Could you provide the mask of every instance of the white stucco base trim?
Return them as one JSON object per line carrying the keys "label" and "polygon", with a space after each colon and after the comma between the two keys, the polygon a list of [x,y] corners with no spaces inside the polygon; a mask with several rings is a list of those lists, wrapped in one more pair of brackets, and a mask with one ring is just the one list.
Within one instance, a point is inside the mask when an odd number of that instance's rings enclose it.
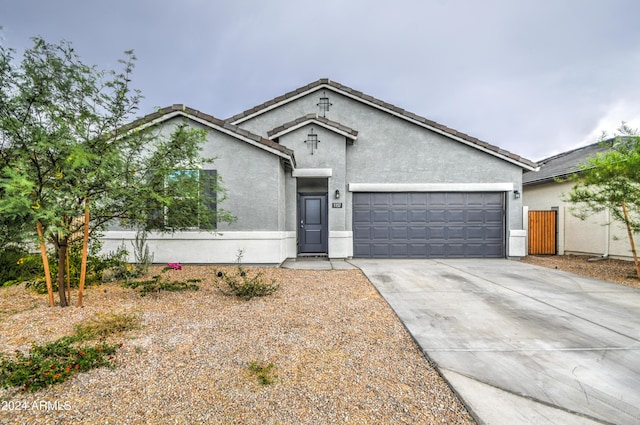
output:
{"label": "white stucco base trim", "polygon": [[328,246],[328,254],[329,258],[349,258],[353,256],[353,231],[329,231]]}
{"label": "white stucco base trim", "polygon": [[[279,264],[287,258],[296,257],[296,232],[275,231],[237,232],[227,231],[217,234],[206,232],[177,232],[173,234],[149,233],[146,238],[150,251],[154,256],[154,263],[166,263],[170,262],[210,264],[219,263],[235,263],[239,250],[243,250],[242,262],[246,264]],[[120,246],[124,246],[130,253],[129,261],[133,261],[133,247],[131,242],[135,240],[135,231],[108,231],[102,239],[103,243],[102,252],[106,253],[116,251]]]}
{"label": "white stucco base trim", "polygon": [[527,230],[519,230],[509,230],[508,251],[508,257],[523,257],[527,255]]}
{"label": "white stucco base trim", "polygon": [[515,190],[513,182],[505,182],[503,183],[348,183],[349,191],[354,192],[502,192]]}

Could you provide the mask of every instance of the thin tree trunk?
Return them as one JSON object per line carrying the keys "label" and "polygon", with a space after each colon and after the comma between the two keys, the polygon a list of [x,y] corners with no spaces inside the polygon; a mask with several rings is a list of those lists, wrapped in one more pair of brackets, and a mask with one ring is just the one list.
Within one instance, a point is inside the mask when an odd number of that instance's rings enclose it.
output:
{"label": "thin tree trunk", "polygon": [[70,285],[71,285],[70,266],[70,249],[67,249],[65,261],[66,277],[66,289],[67,299],[70,305],[71,302]]}
{"label": "thin tree trunk", "polygon": [[88,197],[85,201],[84,230],[83,235],[83,241],[82,256],[80,277],[79,286],[78,298],[78,302],[77,306],[82,308],[83,294],[85,284],[87,263],[88,255],[88,243],[89,229],[90,209],[89,211],[90,204],[90,200]]}
{"label": "thin tree trunk", "polygon": [[42,227],[40,220],[37,220],[37,231],[40,243],[41,254],[42,258],[46,284],[48,293],[49,305],[53,308],[54,304],[53,292],[48,260],[45,243]]}
{"label": "thin tree trunk", "polygon": [[637,276],[640,280],[640,266],[637,254],[635,243],[633,237],[633,233],[631,228],[628,214],[625,202],[622,202],[622,207],[623,211],[629,239],[632,251]]}
{"label": "thin tree trunk", "polygon": [[66,253],[68,248],[67,244],[69,239],[65,237],[66,238],[62,239],[58,245],[58,280],[57,278],[58,285],[58,289],[60,300],[60,306],[63,307],[69,306],[66,298],[64,277]]}

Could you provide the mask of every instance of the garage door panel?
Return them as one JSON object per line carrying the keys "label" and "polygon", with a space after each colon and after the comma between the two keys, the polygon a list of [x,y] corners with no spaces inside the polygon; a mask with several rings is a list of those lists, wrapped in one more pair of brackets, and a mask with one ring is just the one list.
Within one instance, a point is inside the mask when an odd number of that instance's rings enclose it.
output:
{"label": "garage door panel", "polygon": [[423,258],[427,257],[428,247],[426,243],[412,243],[408,245],[409,253],[409,258]]}
{"label": "garage door panel", "polygon": [[407,241],[409,239],[408,234],[408,227],[404,226],[393,226],[390,231],[391,239],[395,241],[399,240],[403,241]]}
{"label": "garage door panel", "polygon": [[430,207],[434,207],[443,206],[447,205],[447,197],[445,193],[429,193],[427,202]]}
{"label": "garage door panel", "polygon": [[461,226],[457,226],[459,227],[447,227],[446,230],[446,240],[451,241],[457,241],[459,240],[464,241],[466,238],[466,228]]}
{"label": "garage door panel", "polygon": [[446,228],[443,226],[435,227],[437,226],[431,226],[427,228],[427,239],[430,240],[445,240],[446,238]]}
{"label": "garage door panel", "polygon": [[368,258],[372,258],[371,245],[368,243],[354,243],[354,257]]}
{"label": "garage door panel", "polygon": [[408,239],[411,240],[426,240],[427,238],[427,228],[423,226],[422,227],[418,226],[409,226],[408,229]]}
{"label": "garage door panel", "polygon": [[450,193],[446,194],[446,204],[448,207],[465,206],[467,197],[467,194],[463,193]]}
{"label": "garage door panel", "polygon": [[502,224],[503,222],[503,213],[497,211],[487,210],[485,214],[485,222],[488,223],[498,223]]}
{"label": "garage door panel", "polygon": [[388,244],[384,244],[374,243],[371,248],[372,256],[378,258],[391,258],[390,251],[390,245]]}
{"label": "garage door panel", "polygon": [[408,221],[408,211],[406,210],[391,210],[391,222],[396,223],[407,223]]}
{"label": "garage door panel", "polygon": [[408,256],[408,244],[404,243],[396,243],[388,245],[390,246],[390,257],[393,258],[407,258]]}
{"label": "garage door panel", "polygon": [[435,210],[429,210],[428,213],[428,222],[431,223],[445,223],[446,221],[446,211],[444,210],[437,209]]}
{"label": "garage door panel", "polygon": [[427,221],[428,216],[427,211],[426,209],[413,209],[409,211],[409,215],[408,219],[409,223],[426,223]]}
{"label": "garage door panel", "polygon": [[444,243],[429,243],[428,246],[428,258],[442,258],[446,257],[446,247]]}
{"label": "garage door panel", "polygon": [[484,210],[477,210],[473,209],[475,210],[469,210],[467,211],[466,220],[467,223],[485,223],[486,219],[486,211]]}
{"label": "garage door panel", "polygon": [[372,211],[372,222],[375,223],[388,223],[389,221],[390,211],[386,210],[382,210],[376,209]]}
{"label": "garage door panel", "polygon": [[410,205],[416,207],[426,207],[427,203],[427,193],[410,193],[409,195]]}
{"label": "garage door panel", "polygon": [[371,232],[373,241],[374,240],[389,240],[389,228],[387,227],[383,227],[375,226],[377,227],[373,227]]}
{"label": "garage door panel", "polygon": [[446,212],[446,222],[449,223],[465,223],[466,221],[466,215],[464,210],[460,210],[456,209],[454,210],[450,210]]}
{"label": "garage door panel", "polygon": [[353,228],[353,232],[354,240],[357,240],[356,241],[360,240],[364,241],[369,240],[372,238],[371,231],[371,227],[367,226],[356,226]]}
{"label": "garage door panel", "polygon": [[386,208],[389,204],[389,194],[383,193],[374,193],[372,196],[371,204],[374,206],[383,206]]}
{"label": "garage door panel", "polygon": [[491,227],[488,226],[484,228],[486,233],[485,238],[486,240],[490,240],[494,241],[498,240],[502,240],[504,232],[502,227],[493,226]]}
{"label": "garage door panel", "polygon": [[359,209],[361,208],[354,209],[354,225],[360,223],[367,223],[367,224],[371,222],[371,214],[372,212],[368,209],[368,205],[367,204],[366,209]]}
{"label": "garage door panel", "polygon": [[504,257],[504,193],[377,193],[354,193],[354,256],[359,257],[394,258],[429,258]]}
{"label": "garage door panel", "polygon": [[409,197],[407,193],[394,193],[392,194],[391,195],[391,205],[395,207],[404,207],[406,208],[409,204]]}
{"label": "garage door panel", "polygon": [[483,227],[477,226],[467,227],[466,239],[472,241],[480,240],[484,240],[487,236],[487,232],[485,232],[485,228]]}

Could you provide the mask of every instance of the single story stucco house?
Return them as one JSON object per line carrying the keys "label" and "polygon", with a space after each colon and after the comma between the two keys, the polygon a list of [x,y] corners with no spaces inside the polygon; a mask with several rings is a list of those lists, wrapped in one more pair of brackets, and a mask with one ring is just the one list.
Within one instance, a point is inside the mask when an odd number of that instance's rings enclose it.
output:
{"label": "single story stucco house", "polygon": [[[631,260],[632,256],[626,228],[622,222],[612,221],[611,213],[607,210],[594,214],[583,220],[572,214],[573,205],[564,200],[575,184],[565,179],[579,171],[579,166],[586,163],[589,158],[610,150],[613,139],[567,151],[539,161],[539,172],[525,172],[523,179],[523,202],[526,214],[531,215],[537,212],[550,212],[555,229],[550,232],[555,233],[554,241],[550,241],[557,255],[569,254],[599,256]],[[535,238],[535,229],[531,228],[527,232],[530,238]],[[528,227],[536,225],[530,220],[531,224],[525,223]],[[533,246],[530,239],[528,246]]]}
{"label": "single story stucco house", "polygon": [[[190,125],[205,129],[208,135],[203,155],[217,158],[214,164],[206,164],[221,177],[228,194],[223,207],[238,218],[233,224],[220,223],[216,233],[194,231],[148,235],[148,242],[157,262],[210,263],[229,263],[234,261],[239,249],[244,251],[243,262],[277,264],[287,259],[310,255],[334,258],[364,257],[371,258],[506,258],[526,255],[521,193],[523,171],[536,169],[537,165],[531,161],[328,79],[321,79],[226,119],[222,120],[182,105],[173,105],[143,118],[138,122],[168,129],[186,120]],[[104,235],[104,249],[108,251],[135,237],[134,231],[112,230]]]}

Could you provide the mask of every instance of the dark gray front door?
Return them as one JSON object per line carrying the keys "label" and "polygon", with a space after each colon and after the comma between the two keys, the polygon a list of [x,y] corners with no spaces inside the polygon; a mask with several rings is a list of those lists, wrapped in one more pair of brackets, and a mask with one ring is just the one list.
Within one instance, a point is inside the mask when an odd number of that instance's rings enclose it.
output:
{"label": "dark gray front door", "polygon": [[302,254],[327,254],[327,194],[305,195],[299,194],[299,205],[298,252]]}
{"label": "dark gray front door", "polygon": [[458,193],[426,192],[422,193],[354,193],[353,201],[354,257],[373,258],[503,258],[505,254],[505,220],[504,193],[497,192],[481,193]]}

